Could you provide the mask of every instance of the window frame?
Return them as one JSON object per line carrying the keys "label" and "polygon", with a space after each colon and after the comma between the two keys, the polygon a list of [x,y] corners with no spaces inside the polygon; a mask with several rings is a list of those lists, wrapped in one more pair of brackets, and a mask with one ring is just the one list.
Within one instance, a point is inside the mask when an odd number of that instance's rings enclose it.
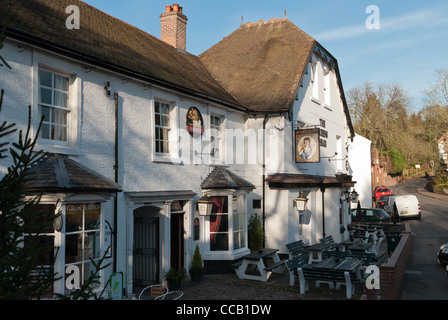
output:
{"label": "window frame", "polygon": [[325,67],[323,75],[323,79],[324,101],[324,106],[329,109],[331,110],[331,77],[332,73],[330,68]]}
{"label": "window frame", "polygon": [[[248,233],[247,216],[247,212],[244,205],[245,197],[236,195],[234,195],[233,198],[232,221],[233,221],[233,251],[243,249],[248,247]],[[238,247],[237,243],[236,238],[238,241]]]}
{"label": "window frame", "polygon": [[318,104],[321,104],[320,97],[320,77],[319,73],[318,62],[314,60],[312,60],[311,62],[310,60],[311,78],[310,82],[311,84],[311,93],[310,97],[312,101]]}
{"label": "window frame", "polygon": [[[151,156],[152,157],[151,161],[155,162],[177,164],[181,164],[180,152],[181,142],[180,138],[179,123],[179,108],[175,99],[162,98],[158,96],[154,96],[151,101],[151,125],[150,134],[148,138],[150,140],[149,145]],[[169,153],[164,153],[156,152],[156,103],[162,103],[170,105],[169,120],[169,130],[167,139],[169,151]]]}
{"label": "window frame", "polygon": [[[41,130],[39,134],[39,139],[60,143],[67,143],[69,138],[68,136],[69,132],[69,119],[71,110],[69,105],[70,95],[70,76],[44,68],[40,67],[38,69],[38,109],[39,119],[41,119],[44,112],[42,110],[46,107],[49,111],[49,119],[43,118]],[[66,96],[65,101],[65,107],[60,105],[56,104],[56,92]],[[50,86],[43,83],[41,76],[41,71],[50,74],[51,78],[51,82]],[[65,78],[66,85],[66,89],[56,88],[56,78],[58,77]],[[54,118],[57,111],[65,114],[65,123],[57,122]],[[44,102],[42,99],[42,90],[50,91],[50,102]],[[58,139],[54,132],[54,127],[60,129],[61,131],[60,135],[62,135],[62,131],[65,131],[65,138]],[[48,126],[48,137],[43,136],[46,131],[47,131],[46,126]]]}
{"label": "window frame", "polygon": [[[208,232],[210,240],[209,243],[209,252],[228,252],[232,251],[231,246],[230,240],[231,232],[231,215],[229,206],[230,204],[227,196],[221,196],[217,195],[209,197],[213,200],[215,198],[223,198],[223,212],[215,212],[215,206],[214,204],[210,218]],[[217,236],[226,235],[227,239],[227,249],[214,249],[212,245],[213,240],[212,239],[212,235]],[[226,217],[227,221],[227,230],[225,231],[219,229],[219,227],[214,231],[212,231],[212,219],[216,219]],[[220,225],[220,222],[217,223]]]}
{"label": "window frame", "polygon": [[[212,162],[217,163],[222,163],[224,158],[224,147],[223,149],[224,143],[224,125],[225,117],[222,115],[211,113],[210,116],[210,158]],[[218,147],[218,157],[215,156],[214,152],[216,144]],[[219,119],[220,123],[218,124],[214,123],[214,119]],[[216,143],[215,140],[219,140]]]}
{"label": "window frame", "polygon": [[[102,241],[104,224],[103,221],[102,202],[86,201],[84,202],[68,202],[64,204],[65,209],[64,212],[65,221],[64,236],[64,256],[62,256],[64,268],[64,291],[67,292],[66,283],[65,279],[67,275],[66,271],[68,266],[74,265],[79,266],[80,276],[80,282],[86,281],[90,275],[85,272],[94,272],[94,266],[90,260],[90,258],[97,263],[102,258],[103,250],[103,245]],[[74,231],[67,231],[68,221],[68,210],[69,206],[82,206],[82,229]],[[67,262],[67,253],[69,244],[68,237],[80,235],[82,240],[81,243],[82,246],[81,251],[81,260]],[[88,205],[99,206],[97,210],[99,213],[98,221],[99,225],[98,228],[86,229],[85,221],[87,208]],[[92,234],[95,241],[93,251],[94,249],[94,256],[85,257],[85,252],[90,248],[85,244],[85,240],[89,238],[85,235],[89,235]],[[100,287],[105,284],[101,277],[101,271],[99,275],[100,281],[97,286]],[[89,267],[88,270],[84,270],[87,263]]]}
{"label": "window frame", "polygon": [[80,121],[79,117],[82,104],[82,81],[75,72],[66,71],[73,67],[70,65],[43,55],[36,53],[35,58],[36,62],[32,67],[32,95],[33,133],[36,134],[40,121],[39,93],[40,89],[39,76],[39,70],[42,70],[69,78],[68,88],[67,111],[67,137],[66,141],[55,140],[40,138],[37,141],[36,148],[41,149],[47,152],[51,152],[64,154],[79,155],[78,145],[80,128]]}

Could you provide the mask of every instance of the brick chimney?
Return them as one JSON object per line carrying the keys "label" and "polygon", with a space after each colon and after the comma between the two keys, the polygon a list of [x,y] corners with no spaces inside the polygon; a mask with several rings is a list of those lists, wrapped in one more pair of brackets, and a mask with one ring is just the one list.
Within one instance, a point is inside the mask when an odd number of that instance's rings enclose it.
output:
{"label": "brick chimney", "polygon": [[186,51],[186,27],[188,19],[182,12],[182,8],[177,4],[172,5],[174,6],[166,5],[166,12],[160,15],[161,27],[161,40],[179,49]]}

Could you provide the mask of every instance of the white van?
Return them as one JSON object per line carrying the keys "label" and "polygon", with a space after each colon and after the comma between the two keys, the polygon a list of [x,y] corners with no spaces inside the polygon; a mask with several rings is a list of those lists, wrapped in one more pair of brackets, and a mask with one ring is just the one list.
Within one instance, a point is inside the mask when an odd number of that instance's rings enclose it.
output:
{"label": "white van", "polygon": [[387,204],[385,204],[384,209],[394,218],[394,205],[396,206],[396,210],[399,218],[416,217],[420,220],[421,218],[421,210],[419,202],[415,195],[397,195],[389,198]]}

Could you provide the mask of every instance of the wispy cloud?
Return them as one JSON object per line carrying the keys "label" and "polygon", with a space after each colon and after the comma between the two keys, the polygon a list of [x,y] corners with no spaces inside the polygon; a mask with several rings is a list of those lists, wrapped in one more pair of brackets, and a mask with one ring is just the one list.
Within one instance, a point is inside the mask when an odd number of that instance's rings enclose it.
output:
{"label": "wispy cloud", "polygon": [[[380,30],[374,30],[372,31],[391,32],[395,32],[414,28],[418,27],[425,28],[440,27],[448,24],[448,17],[443,13],[447,10],[424,9],[389,18],[383,18],[380,13]],[[365,24],[359,24],[355,25],[345,26],[339,28],[325,31],[314,36],[318,41],[331,41],[349,39],[365,35],[373,30],[368,30]]]}

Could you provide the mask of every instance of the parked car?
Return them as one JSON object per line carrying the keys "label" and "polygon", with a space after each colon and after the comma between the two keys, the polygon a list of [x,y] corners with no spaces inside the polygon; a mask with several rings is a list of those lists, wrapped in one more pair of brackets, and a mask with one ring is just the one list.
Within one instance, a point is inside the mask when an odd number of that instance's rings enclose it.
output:
{"label": "parked car", "polygon": [[437,255],[439,263],[444,266],[448,266],[448,243],[445,243],[440,246],[440,247]]}
{"label": "parked car", "polygon": [[360,209],[353,208],[352,210],[351,208],[352,221],[373,222],[390,222],[392,221],[390,217],[383,209],[375,208],[360,208],[361,214],[359,218],[358,214],[358,210]]}
{"label": "parked car", "polygon": [[421,218],[421,209],[418,198],[414,195],[408,194],[410,195],[401,195],[391,196],[388,200],[384,207],[385,211],[394,218],[400,219],[403,218],[409,218],[416,217],[419,221]]}
{"label": "parked car", "polygon": [[384,207],[388,200],[391,196],[394,196],[394,194],[388,194],[386,195],[381,195],[375,203],[375,207],[378,208],[384,209]]}
{"label": "parked car", "polygon": [[381,195],[385,195],[392,194],[391,190],[387,187],[383,186],[379,187],[376,187],[374,191],[374,198],[375,202]]}

